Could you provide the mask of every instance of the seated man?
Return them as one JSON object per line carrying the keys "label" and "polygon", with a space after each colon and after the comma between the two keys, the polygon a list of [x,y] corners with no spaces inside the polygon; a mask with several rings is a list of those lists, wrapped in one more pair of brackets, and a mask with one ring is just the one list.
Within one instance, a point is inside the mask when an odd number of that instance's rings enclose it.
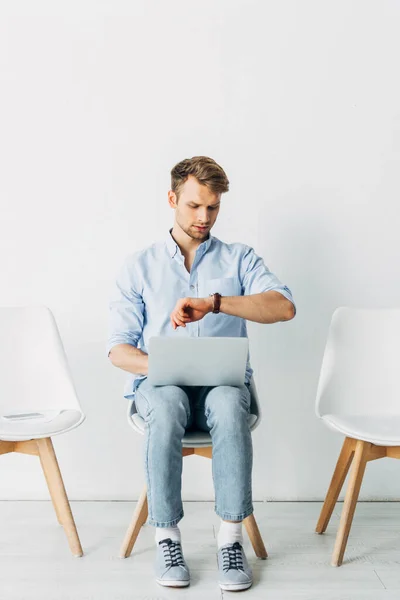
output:
{"label": "seated man", "polygon": [[252,372],[248,358],[245,381],[242,386],[152,386],[147,382],[148,365],[147,342],[151,336],[200,336],[247,337],[246,320],[267,324],[293,319],[296,311],[290,289],[282,284],[250,247],[240,243],[224,243],[210,234],[220,209],[221,195],[229,190],[229,182],[223,169],[211,158],[200,156],[180,161],[171,171],[171,189],[168,193],[168,202],[175,212],[174,224],[164,240],[132,254],[125,261],[117,280],[115,294],[111,301],[111,330],[107,350],[112,364],[130,373],[125,390],[125,397],[134,395],[137,410],[146,423],[144,461],[148,493],[149,524],[154,526],[157,547],[156,578],[159,584],[167,586],[185,586],[189,584],[189,571],[183,557],[180,531],[177,524],[183,517],[181,493],[182,439],[187,429],[193,427],[210,433],[213,447],[212,468],[216,502],[215,510],[221,519],[218,541],[219,584],[223,590],[241,590],[252,586],[252,575],[242,547],[242,520],[252,513],[252,442],[248,419],[250,404],[249,388]]}

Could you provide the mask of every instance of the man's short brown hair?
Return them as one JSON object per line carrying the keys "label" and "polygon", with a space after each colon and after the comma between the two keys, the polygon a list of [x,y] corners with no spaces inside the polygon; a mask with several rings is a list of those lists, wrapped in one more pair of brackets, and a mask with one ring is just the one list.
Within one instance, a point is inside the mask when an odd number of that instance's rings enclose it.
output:
{"label": "man's short brown hair", "polygon": [[190,175],[194,176],[200,184],[206,185],[214,194],[229,192],[229,181],[224,170],[212,158],[205,156],[196,156],[189,159],[185,159],[176,164],[171,171],[171,188],[178,198],[182,187]]}

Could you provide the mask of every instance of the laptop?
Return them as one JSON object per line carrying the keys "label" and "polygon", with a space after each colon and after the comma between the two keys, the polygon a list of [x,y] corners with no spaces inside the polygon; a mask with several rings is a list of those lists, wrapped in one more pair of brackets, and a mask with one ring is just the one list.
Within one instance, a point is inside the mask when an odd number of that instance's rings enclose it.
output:
{"label": "laptop", "polygon": [[240,386],[244,384],[249,344],[248,338],[240,337],[178,337],[162,336],[160,337],[150,337],[149,343],[148,382],[153,385],[220,386],[221,385]]}

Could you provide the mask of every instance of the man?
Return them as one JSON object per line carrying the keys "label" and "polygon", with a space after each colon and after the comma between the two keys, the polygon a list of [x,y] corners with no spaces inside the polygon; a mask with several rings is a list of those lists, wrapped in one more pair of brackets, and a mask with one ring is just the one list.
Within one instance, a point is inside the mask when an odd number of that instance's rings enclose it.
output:
{"label": "man", "polygon": [[171,189],[168,193],[168,201],[175,214],[174,225],[164,240],[133,254],[126,259],[118,278],[116,292],[110,304],[111,316],[111,331],[107,349],[112,364],[130,373],[124,397],[134,396],[137,410],[146,423],[144,459],[148,493],[149,524],[154,526],[157,548],[156,581],[163,586],[185,586],[189,584],[189,571],[183,556],[180,531],[177,524],[183,517],[181,494],[182,453],[181,442],[186,430],[192,428],[210,432],[213,448],[212,467],[216,501],[215,510],[221,519],[218,541],[219,584],[223,590],[244,590],[252,585],[252,574],[242,547],[242,521],[253,512],[251,483],[252,465],[252,443],[248,420],[250,405],[249,389],[252,372],[248,358],[245,381],[242,386],[152,386],[147,382],[148,364],[147,346],[151,336],[204,336],[247,337],[246,320],[262,323],[272,323],[293,319],[296,311],[290,289],[282,284],[250,246],[238,243],[227,244],[209,234],[219,213],[222,194],[229,190],[229,181],[223,169],[211,158],[199,156],[179,162],[171,171]]}

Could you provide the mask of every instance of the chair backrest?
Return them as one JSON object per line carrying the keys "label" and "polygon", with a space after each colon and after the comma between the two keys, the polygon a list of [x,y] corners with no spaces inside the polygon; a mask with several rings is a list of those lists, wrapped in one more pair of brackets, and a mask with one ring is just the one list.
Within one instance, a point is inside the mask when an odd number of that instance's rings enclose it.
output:
{"label": "chair backrest", "polygon": [[316,401],[316,414],[320,417],[326,414],[379,415],[400,414],[400,309],[359,309],[339,306],[334,312],[332,317],[320,373]]}
{"label": "chair backrest", "polygon": [[[256,386],[253,375],[251,379],[250,388],[251,400],[250,409],[250,413],[252,416],[250,427],[252,431],[258,426],[261,420],[262,414],[260,403]],[[138,425],[139,422],[137,418],[133,418],[137,413],[134,398],[131,398],[128,405],[127,414],[129,424],[137,431],[140,433],[143,433],[143,428]]]}
{"label": "chair backrest", "polygon": [[26,306],[22,307],[0,307],[0,413],[5,414],[42,409],[74,409],[82,412],[69,369],[66,356],[54,317],[50,309],[45,306]]}

